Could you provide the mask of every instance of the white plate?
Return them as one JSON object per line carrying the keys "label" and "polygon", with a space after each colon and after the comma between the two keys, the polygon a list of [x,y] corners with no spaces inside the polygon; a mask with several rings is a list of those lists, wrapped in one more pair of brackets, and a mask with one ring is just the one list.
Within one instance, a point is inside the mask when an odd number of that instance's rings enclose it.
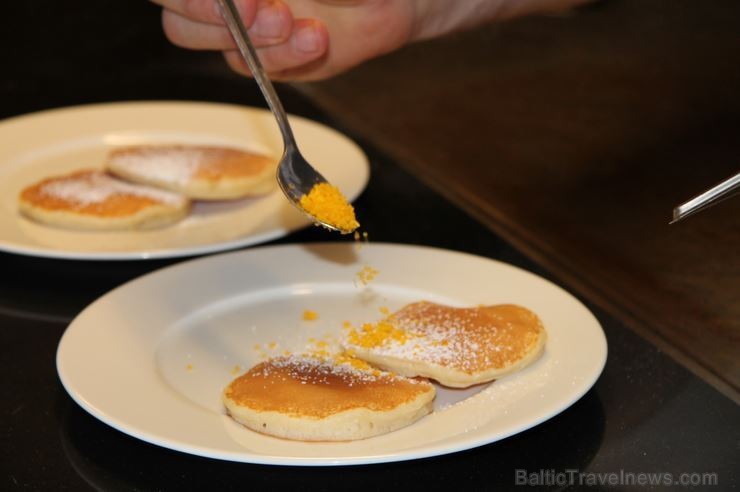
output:
{"label": "white plate", "polygon": [[[518,268],[485,258],[432,248],[384,244],[367,244],[358,251],[353,244],[318,244],[260,248],[187,262],[141,277],[105,295],[82,312],[66,330],[57,352],[57,367],[63,385],[75,401],[94,416],[117,429],[151,443],[200,456],[253,463],[293,465],[344,465],[397,461],[444,454],[490,443],[525,430],[555,415],[574,403],[594,384],[606,361],[606,340],[598,321],[578,300],[554,284]],[[224,414],[220,400],[221,389],[232,379],[235,364],[245,370],[259,360],[260,351],[278,354],[284,350],[301,351],[308,339],[338,334],[345,319],[355,324],[380,319],[380,307],[396,309],[409,302],[424,299],[464,306],[515,302],[540,314],[549,336],[544,356],[528,368],[490,384],[467,390],[439,389],[434,412],[406,428],[367,440],[338,443],[295,442],[262,435],[241,427]],[[356,273],[366,264],[381,272],[366,288],[355,283]],[[318,311],[319,319],[310,323],[301,319],[304,308]]]}
{"label": "white plate", "polygon": [[[37,224],[18,214],[17,196],[23,188],[45,177],[87,167],[101,167],[105,155],[112,146],[148,143],[173,143],[226,145],[262,151],[280,157],[282,142],[274,117],[266,110],[222,104],[183,102],[136,102],[92,105],[47,111],[10,119],[0,123],[0,250],[29,255],[72,259],[113,260],[164,258],[208,253],[265,242],[285,235],[310,223],[305,216],[289,204],[278,190],[265,197],[218,203],[197,203],[189,217],[172,226],[152,231],[100,232],[70,231]],[[330,181],[341,189],[353,201],[365,187],[369,173],[367,159],[359,147],[340,133],[308,119],[292,116],[290,120],[303,155]]]}

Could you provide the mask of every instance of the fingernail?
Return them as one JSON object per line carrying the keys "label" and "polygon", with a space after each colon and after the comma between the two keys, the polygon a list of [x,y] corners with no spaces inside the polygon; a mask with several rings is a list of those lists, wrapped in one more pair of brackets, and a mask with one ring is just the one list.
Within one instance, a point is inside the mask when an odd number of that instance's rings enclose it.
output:
{"label": "fingernail", "polygon": [[286,25],[282,11],[267,5],[257,11],[255,21],[252,29],[259,37],[270,39],[281,38],[285,36],[285,31]]}
{"label": "fingernail", "polygon": [[301,27],[295,31],[293,40],[294,46],[298,51],[306,53],[312,53],[318,51],[320,48],[321,40],[318,32],[313,25],[309,25]]}

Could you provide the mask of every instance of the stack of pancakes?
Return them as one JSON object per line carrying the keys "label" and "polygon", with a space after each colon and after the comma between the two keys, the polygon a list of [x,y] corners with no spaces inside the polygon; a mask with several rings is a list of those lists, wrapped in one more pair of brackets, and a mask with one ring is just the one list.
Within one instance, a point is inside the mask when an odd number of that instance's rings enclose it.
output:
{"label": "stack of pancakes", "polygon": [[344,353],[334,357],[296,356],[273,358],[257,365],[228,385],[223,394],[223,401],[230,415],[248,428],[267,434],[290,439],[332,441],[360,439],[382,434],[410,424],[431,412],[436,389],[428,380],[450,387],[461,388],[491,381],[521,369],[536,360],[544,350],[546,333],[539,318],[526,308],[510,304],[469,308],[455,308],[428,302],[418,302],[409,305],[376,324],[366,324],[360,329],[350,328],[343,338]]}
{"label": "stack of pancakes", "polygon": [[26,216],[45,224],[74,229],[101,230],[130,229],[159,227],[176,222],[188,214],[192,200],[229,200],[265,194],[273,189],[277,160],[266,156],[234,148],[206,146],[165,145],[120,147],[110,152],[104,165],[105,170],[85,169],[61,176],[50,177],[23,189],[19,196],[19,209]]}

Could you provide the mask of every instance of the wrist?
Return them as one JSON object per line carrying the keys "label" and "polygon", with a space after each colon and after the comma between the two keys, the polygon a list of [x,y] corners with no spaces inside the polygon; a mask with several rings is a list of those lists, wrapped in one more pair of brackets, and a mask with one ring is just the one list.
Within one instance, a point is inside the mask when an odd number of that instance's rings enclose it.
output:
{"label": "wrist", "polygon": [[423,40],[455,31],[475,27],[496,20],[502,20],[537,13],[552,13],[561,12],[582,4],[588,3],[594,0],[414,0],[415,18],[411,39],[412,41]]}
{"label": "wrist", "polygon": [[414,0],[415,22],[412,30],[411,41],[417,41],[432,38],[452,32],[470,28],[489,22],[497,18],[503,4],[506,0]]}

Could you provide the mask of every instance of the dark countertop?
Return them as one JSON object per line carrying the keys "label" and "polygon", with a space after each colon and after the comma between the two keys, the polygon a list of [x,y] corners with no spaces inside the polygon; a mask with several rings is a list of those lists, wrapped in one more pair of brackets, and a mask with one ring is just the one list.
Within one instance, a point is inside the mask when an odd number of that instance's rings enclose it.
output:
{"label": "dark countertop", "polygon": [[[719,491],[736,488],[740,435],[740,411],[737,405],[586,297],[579,295],[602,323],[609,343],[609,358],[604,372],[592,390],[565,412],[528,431],[488,446],[442,457],[384,465],[334,468],[289,468],[230,463],[191,456],[146,444],[119,432],[89,416],[67,396],[57,378],[54,361],[55,349],[68,321],[87,304],[111,288],[172,261],[93,263],[49,260],[0,253],[0,366],[3,370],[0,414],[3,424],[0,445],[0,488],[15,490],[228,490],[248,487],[303,490],[400,489],[414,486],[479,490],[514,488],[515,469],[609,473],[630,472],[717,473]],[[0,83],[0,118],[42,109],[101,101],[161,99],[209,100],[263,106],[256,89],[227,71],[217,56],[174,49],[161,38],[156,8],[145,2],[71,0],[41,7],[34,3],[12,3],[3,21],[2,36],[15,36],[14,45],[25,48],[6,51],[4,74]],[[288,110],[328,124],[354,137],[371,158],[371,182],[356,205],[376,241],[419,244],[464,251],[512,263],[569,288],[562,278],[533,260],[409,173],[393,158],[288,87],[282,87],[284,102]],[[338,239],[317,228],[308,228],[273,243],[326,241]],[[115,19],[121,28],[109,29],[97,25],[105,19]],[[536,489],[562,489],[557,486]]]}

